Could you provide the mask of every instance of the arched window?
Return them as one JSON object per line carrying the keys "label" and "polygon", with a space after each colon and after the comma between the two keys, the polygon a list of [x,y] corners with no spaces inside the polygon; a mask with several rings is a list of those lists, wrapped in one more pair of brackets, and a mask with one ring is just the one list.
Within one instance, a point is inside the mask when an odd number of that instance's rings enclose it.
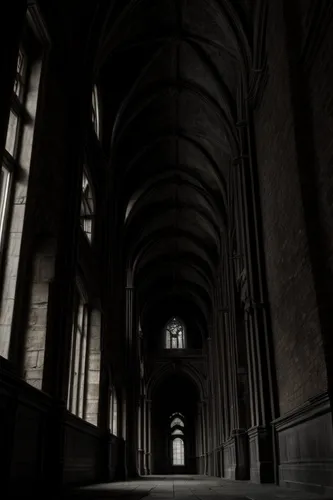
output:
{"label": "arched window", "polygon": [[[16,72],[12,85],[12,92],[9,109],[5,145],[4,150],[0,152],[1,160],[0,187],[0,331],[0,356],[8,357],[14,310],[16,282],[19,270],[20,253],[28,189],[30,168],[38,99],[43,55],[47,44],[38,34],[39,30],[34,21],[35,17],[30,11],[29,6],[16,61]],[[44,23],[38,23],[38,27]]]}
{"label": "arched window", "polygon": [[99,389],[100,363],[101,358],[100,354],[100,341],[101,315],[99,311],[91,308],[88,303],[88,298],[81,281],[79,277],[76,278],[77,284],[74,299],[74,305],[71,342],[70,363],[70,370],[67,407],[70,412],[94,425],[98,425]]}
{"label": "arched window", "polygon": [[185,465],[184,448],[184,443],[183,439],[179,438],[175,438],[177,439],[174,439],[172,444],[173,456],[173,465],[176,466],[181,466]]}
{"label": "arched window", "polygon": [[100,137],[100,130],[99,115],[99,111],[98,94],[96,85],[94,85],[92,92],[92,121],[96,135],[99,139]]}
{"label": "arched window", "polygon": [[183,430],[181,430],[177,428],[178,429],[176,429],[172,431],[172,435],[182,435],[185,434],[181,431]]}
{"label": "arched window", "polygon": [[94,199],[93,197],[92,188],[85,169],[84,169],[82,177],[82,184],[81,203],[80,220],[81,226],[89,241],[92,242],[93,232],[93,224],[95,213]]}
{"label": "arched window", "polygon": [[118,404],[117,395],[115,390],[112,386],[110,393],[110,421],[109,425],[110,427],[110,431],[113,435],[117,436],[118,432]]}
{"label": "arched window", "polygon": [[177,417],[173,419],[171,423],[171,428],[176,427],[174,426],[179,426],[184,427],[184,422],[178,417]]}
{"label": "arched window", "polygon": [[182,414],[177,413],[173,413],[170,418],[170,434],[172,457],[172,466],[185,466],[185,447],[184,442],[185,426]]}
{"label": "arched window", "polygon": [[165,328],[165,340],[167,349],[181,349],[185,347],[185,338],[184,325],[180,320],[175,317],[173,317],[167,324]]}

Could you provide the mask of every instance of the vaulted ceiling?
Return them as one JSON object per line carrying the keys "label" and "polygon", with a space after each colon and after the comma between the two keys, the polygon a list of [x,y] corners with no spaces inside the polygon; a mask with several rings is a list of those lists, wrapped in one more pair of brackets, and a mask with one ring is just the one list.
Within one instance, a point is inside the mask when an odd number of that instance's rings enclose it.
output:
{"label": "vaulted ceiling", "polygon": [[223,242],[228,230],[228,176],[231,163],[238,153],[238,141],[236,128],[238,91],[251,64],[251,55],[248,40],[251,36],[252,18],[252,1],[210,0],[122,0],[114,3],[105,19],[99,51],[99,61],[104,108],[103,123],[104,138],[110,149],[111,165],[116,179],[118,211],[124,230],[124,250],[129,266],[134,269],[134,283],[138,291],[142,325],[156,331],[172,315],[177,314],[191,327],[206,331],[212,304],[212,293]]}

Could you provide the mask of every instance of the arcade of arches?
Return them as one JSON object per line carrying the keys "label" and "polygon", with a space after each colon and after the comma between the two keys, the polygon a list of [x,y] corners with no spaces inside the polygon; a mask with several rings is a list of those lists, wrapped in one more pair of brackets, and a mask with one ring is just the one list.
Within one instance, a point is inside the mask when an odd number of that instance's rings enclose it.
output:
{"label": "arcade of arches", "polygon": [[1,5],[0,180],[0,425],[1,489],[15,495],[52,485],[53,492],[72,485],[118,481],[152,475],[187,474],[307,489],[320,493],[333,492],[333,443],[332,420],[333,380],[333,3],[329,0],[85,0],[4,0]]}

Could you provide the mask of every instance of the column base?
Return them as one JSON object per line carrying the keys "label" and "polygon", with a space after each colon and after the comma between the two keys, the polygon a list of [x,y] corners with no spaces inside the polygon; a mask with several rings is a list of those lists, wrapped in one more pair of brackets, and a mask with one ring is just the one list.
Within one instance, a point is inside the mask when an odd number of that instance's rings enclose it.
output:
{"label": "column base", "polygon": [[231,436],[223,445],[223,477],[228,479],[237,480],[247,480],[250,478],[249,463],[249,454],[248,437],[246,431],[242,429],[234,429]]}
{"label": "column base", "polygon": [[274,483],[273,445],[271,429],[263,426],[257,426],[249,429],[247,432],[249,438],[250,456],[250,478],[253,483]]}

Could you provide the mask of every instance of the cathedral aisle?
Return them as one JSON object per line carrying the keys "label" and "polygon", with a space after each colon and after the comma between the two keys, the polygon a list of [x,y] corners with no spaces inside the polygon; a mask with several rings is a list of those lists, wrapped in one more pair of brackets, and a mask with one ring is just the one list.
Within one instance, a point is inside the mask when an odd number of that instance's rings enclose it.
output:
{"label": "cathedral aisle", "polygon": [[118,482],[90,486],[79,488],[73,492],[68,498],[97,500],[107,498],[121,498],[135,500],[145,499],[150,500],[167,500],[171,499],[192,500],[313,500],[330,497],[300,490],[280,487],[271,484],[263,485],[257,485],[244,481],[232,481],[197,475],[178,475],[176,476],[147,476],[134,481]]}

